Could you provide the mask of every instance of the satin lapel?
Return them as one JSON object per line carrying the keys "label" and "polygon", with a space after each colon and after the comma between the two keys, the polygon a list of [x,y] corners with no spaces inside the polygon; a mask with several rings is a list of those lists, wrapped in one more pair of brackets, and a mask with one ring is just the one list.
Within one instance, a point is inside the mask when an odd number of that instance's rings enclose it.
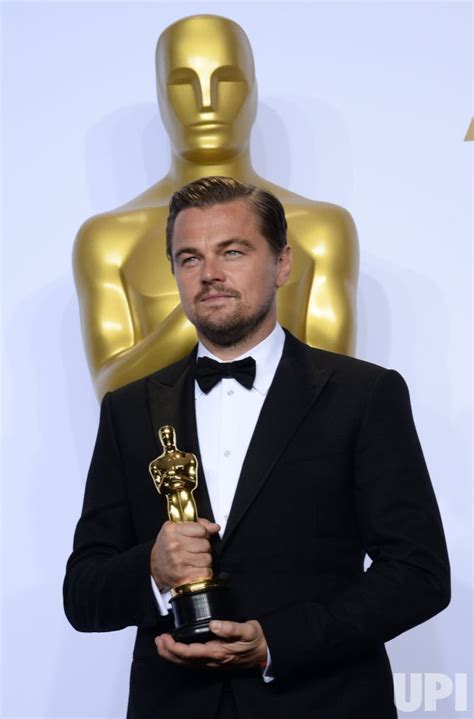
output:
{"label": "satin lapel", "polygon": [[288,443],[309,411],[316,401],[332,373],[331,369],[316,369],[314,359],[310,360],[308,348],[291,336],[287,336],[284,351],[274,379],[263,406],[242,467],[241,473],[220,550],[222,550],[250,505],[253,502]]}
{"label": "satin lapel", "polygon": [[193,369],[195,362],[195,350],[188,358],[151,376],[147,382],[147,388],[150,411],[157,445],[157,457],[161,454],[163,450],[158,435],[159,428],[166,424],[172,425],[176,431],[177,445],[179,449],[195,454],[198,461],[198,486],[194,494],[199,515],[214,521],[213,515],[202,464],[198,441],[195,411],[194,390],[194,376]]}

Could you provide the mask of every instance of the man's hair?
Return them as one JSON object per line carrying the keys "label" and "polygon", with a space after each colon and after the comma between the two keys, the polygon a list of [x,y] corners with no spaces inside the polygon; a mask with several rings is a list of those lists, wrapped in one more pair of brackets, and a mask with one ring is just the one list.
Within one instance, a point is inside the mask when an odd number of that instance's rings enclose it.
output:
{"label": "man's hair", "polygon": [[243,183],[230,177],[215,176],[201,178],[186,185],[172,195],[169,205],[169,212],[166,229],[166,250],[168,259],[172,262],[172,241],[176,217],[182,211],[189,208],[202,208],[243,199],[248,204],[255,214],[260,232],[267,241],[273,253],[278,256],[287,243],[287,222],[282,204],[272,193],[258,188],[254,185]]}

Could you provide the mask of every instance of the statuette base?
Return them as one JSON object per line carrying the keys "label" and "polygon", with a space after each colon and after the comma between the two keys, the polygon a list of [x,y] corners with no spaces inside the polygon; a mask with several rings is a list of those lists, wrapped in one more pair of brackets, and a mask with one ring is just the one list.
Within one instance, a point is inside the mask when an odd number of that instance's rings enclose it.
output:
{"label": "statuette base", "polygon": [[210,631],[209,626],[211,619],[228,619],[232,616],[228,590],[222,583],[215,580],[210,580],[210,586],[196,591],[181,592],[170,599],[176,628],[172,633],[174,640],[188,644],[196,642],[203,643],[218,638]]}

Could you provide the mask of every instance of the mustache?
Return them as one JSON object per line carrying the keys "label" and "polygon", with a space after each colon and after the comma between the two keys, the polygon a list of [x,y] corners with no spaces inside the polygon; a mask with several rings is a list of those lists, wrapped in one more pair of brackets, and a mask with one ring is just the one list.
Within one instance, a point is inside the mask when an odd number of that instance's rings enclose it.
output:
{"label": "mustache", "polygon": [[198,302],[204,299],[210,294],[219,294],[240,299],[242,295],[238,291],[227,288],[224,286],[215,284],[209,287],[204,287],[195,297],[195,301]]}

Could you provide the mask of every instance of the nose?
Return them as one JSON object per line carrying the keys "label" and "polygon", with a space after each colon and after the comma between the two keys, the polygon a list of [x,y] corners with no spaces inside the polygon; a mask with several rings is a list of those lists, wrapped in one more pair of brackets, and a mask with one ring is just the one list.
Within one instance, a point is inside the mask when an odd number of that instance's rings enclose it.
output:
{"label": "nose", "polygon": [[225,274],[218,257],[211,255],[213,256],[204,257],[201,263],[201,282],[204,284],[210,284],[218,282],[223,282],[225,279]]}
{"label": "nose", "polygon": [[214,91],[212,77],[209,73],[199,75],[200,105],[200,112],[211,112],[215,110],[214,103],[215,105]]}

